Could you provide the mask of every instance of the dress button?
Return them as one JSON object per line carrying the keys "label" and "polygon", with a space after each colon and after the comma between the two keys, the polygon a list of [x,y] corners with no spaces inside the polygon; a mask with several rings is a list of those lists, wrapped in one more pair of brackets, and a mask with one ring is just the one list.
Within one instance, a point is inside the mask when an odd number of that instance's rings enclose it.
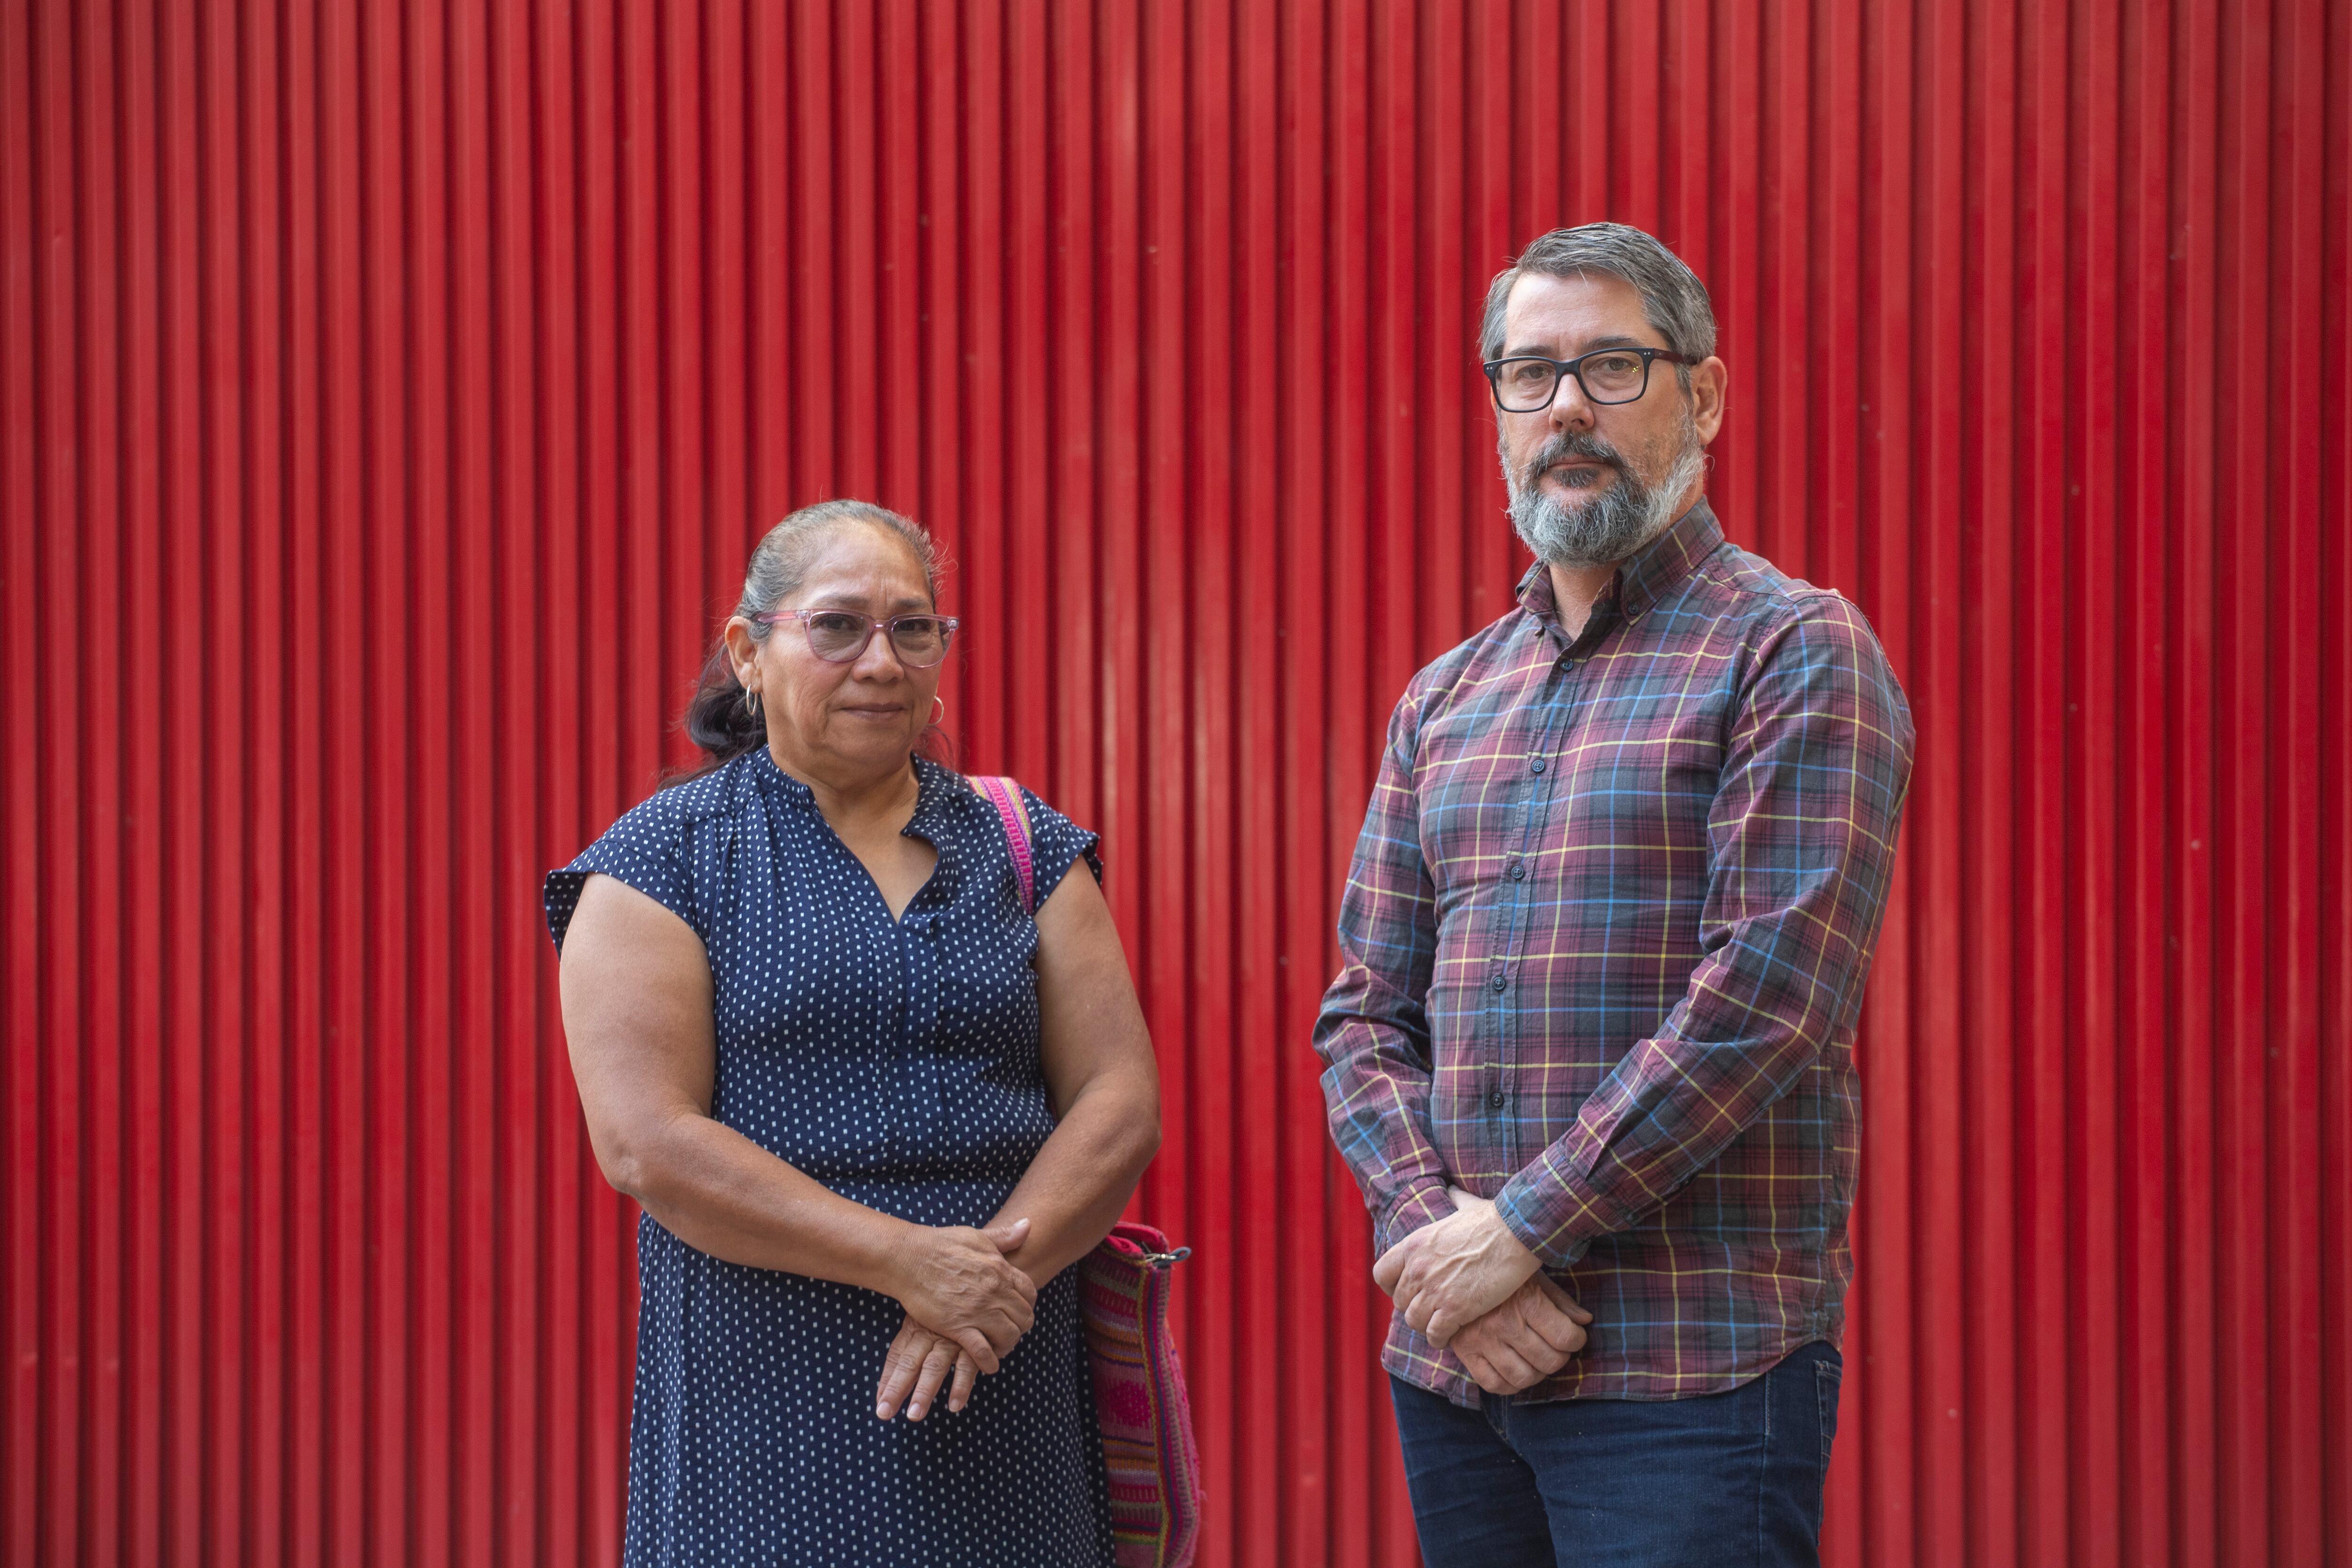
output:
{"label": "dress button", "polygon": [[1539,757],[1531,761],[1530,767],[1531,773],[1540,774],[1546,771],[1546,761]]}

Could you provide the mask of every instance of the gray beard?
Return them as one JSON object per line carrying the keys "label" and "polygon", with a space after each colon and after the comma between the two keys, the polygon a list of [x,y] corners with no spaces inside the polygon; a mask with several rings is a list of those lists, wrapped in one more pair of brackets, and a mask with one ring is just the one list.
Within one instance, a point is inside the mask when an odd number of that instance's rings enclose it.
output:
{"label": "gray beard", "polygon": [[[1516,531],[1539,562],[1578,567],[1612,565],[1629,557],[1674,523],[1677,500],[1703,473],[1706,456],[1685,410],[1679,452],[1656,487],[1647,486],[1614,450],[1592,437],[1548,442],[1522,473],[1505,463],[1510,513]],[[1536,477],[1565,455],[1615,458],[1616,481],[1579,505],[1570,506],[1540,488]]]}

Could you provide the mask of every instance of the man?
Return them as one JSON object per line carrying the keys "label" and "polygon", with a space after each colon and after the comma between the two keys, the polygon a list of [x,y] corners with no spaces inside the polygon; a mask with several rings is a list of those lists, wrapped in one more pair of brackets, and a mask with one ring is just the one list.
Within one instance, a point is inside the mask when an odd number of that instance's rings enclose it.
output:
{"label": "man", "polygon": [[1726,377],[1706,290],[1673,252],[1642,231],[1603,223],[1543,236],[1492,284],[1481,331],[1513,521],[1536,557],[1514,610],[1414,676],[1397,706],[1339,916],[1343,959],[1316,1029],[1332,1132],[1365,1194],[1381,1250],[1374,1277],[1398,1308],[1384,1350],[1423,1552],[1430,1565],[1814,1563],[1822,1483],[1835,1422],[1859,1100],[1852,1038],[1886,891],[1914,738],[1906,704],[1871,629],[1853,605],[1727,543],[1704,497],[1706,446],[1723,425]]}

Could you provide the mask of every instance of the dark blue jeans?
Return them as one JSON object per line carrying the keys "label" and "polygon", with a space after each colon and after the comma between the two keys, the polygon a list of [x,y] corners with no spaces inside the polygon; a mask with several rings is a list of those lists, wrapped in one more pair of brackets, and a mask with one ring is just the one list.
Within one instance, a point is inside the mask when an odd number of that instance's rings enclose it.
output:
{"label": "dark blue jeans", "polygon": [[1481,1408],[1467,1409],[1392,1377],[1391,1388],[1423,1556],[1429,1568],[1812,1568],[1817,1563],[1823,1481],[1835,1429],[1842,1358],[1828,1343],[1817,1341],[1793,1352],[1765,1374],[1725,1393],[1669,1401],[1582,1400],[1515,1405],[1489,1394]]}

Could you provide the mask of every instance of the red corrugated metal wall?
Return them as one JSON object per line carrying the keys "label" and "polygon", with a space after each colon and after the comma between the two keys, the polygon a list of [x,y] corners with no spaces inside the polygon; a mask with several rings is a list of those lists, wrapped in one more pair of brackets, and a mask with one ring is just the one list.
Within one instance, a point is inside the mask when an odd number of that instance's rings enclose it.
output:
{"label": "red corrugated metal wall", "polygon": [[630,1219],[593,1170],[567,1079],[536,884],[680,755],[668,725],[754,531],[795,503],[846,492],[904,507],[945,533],[971,647],[946,689],[967,762],[1018,773],[1106,835],[1113,894],[1168,1069],[1168,1141],[1142,1206],[1194,1247],[1181,1308],[1211,1495],[1207,1563],[1403,1563],[1412,1545],[1380,1383],[1361,1207],[1328,1152],[1307,1026],[1334,957],[1328,930],[1387,706],[1414,666],[1504,607],[1516,572],[1470,342],[1484,279],[1537,230],[1606,215],[1662,234],[1713,286],[1735,381],[1717,499],[1733,536],[1866,606],[1917,706],[1918,783],[1864,1041],[1869,1107],[1849,1395],[1828,1510],[1843,1564],[2301,1564],[2352,1561],[2352,9],[2338,2],[1360,5],[386,3],[22,2],[0,7],[0,632],[6,652],[5,1560],[12,1563],[579,1563],[616,1555],[631,1334]]}

